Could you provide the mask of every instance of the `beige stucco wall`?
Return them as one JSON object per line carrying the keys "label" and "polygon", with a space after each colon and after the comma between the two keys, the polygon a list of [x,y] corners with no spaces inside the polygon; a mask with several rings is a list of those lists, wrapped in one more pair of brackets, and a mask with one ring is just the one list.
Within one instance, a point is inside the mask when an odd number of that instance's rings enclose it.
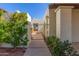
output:
{"label": "beige stucco wall", "polygon": [[72,41],[75,42],[79,42],[79,9],[73,9],[72,18]]}
{"label": "beige stucco wall", "polygon": [[61,39],[66,40],[70,40],[68,41],[72,42],[72,29],[71,31],[72,27],[72,23],[71,25],[72,17],[72,9],[65,9],[62,11],[61,18],[62,16],[61,21]]}
{"label": "beige stucco wall", "polygon": [[56,16],[55,9],[49,9],[49,36],[56,36]]}
{"label": "beige stucco wall", "polygon": [[[49,36],[55,35],[61,39],[63,40],[69,40],[70,42],[79,42],[79,9],[73,9],[74,8],[73,6],[63,6],[61,9],[57,10],[56,9],[49,9]],[[54,11],[56,11],[54,12]],[[55,12],[57,12],[55,13]]]}
{"label": "beige stucco wall", "polygon": [[[44,21],[43,32],[44,36],[47,38],[49,35],[49,9],[47,8],[44,15],[43,19]],[[47,17],[48,17],[48,18],[47,19]]]}
{"label": "beige stucco wall", "polygon": [[59,37],[62,41],[66,40],[70,40],[68,41],[72,42],[72,23],[71,25],[72,17],[72,6],[61,6],[57,8],[56,13],[56,23],[57,21],[56,25],[57,25],[56,29],[57,29],[56,33],[57,37]]}
{"label": "beige stucco wall", "polygon": [[[46,38],[47,37],[52,36],[56,36],[56,16],[55,9],[49,9],[51,8],[47,9],[44,16],[45,24],[45,31],[44,29],[45,33]],[[46,16],[48,16],[48,19],[46,19]]]}
{"label": "beige stucco wall", "polygon": [[60,32],[61,26],[60,28],[61,23],[60,25],[61,20],[60,15],[61,15],[60,12],[62,10],[58,10],[56,13],[56,35],[59,39],[60,37]]}

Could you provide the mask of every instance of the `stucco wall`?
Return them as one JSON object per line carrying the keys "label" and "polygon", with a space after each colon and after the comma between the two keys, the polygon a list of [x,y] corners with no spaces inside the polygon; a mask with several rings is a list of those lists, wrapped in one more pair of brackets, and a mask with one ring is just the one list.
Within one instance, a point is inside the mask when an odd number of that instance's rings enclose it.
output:
{"label": "stucco wall", "polygon": [[[43,19],[44,21],[43,32],[44,36],[47,38],[49,35],[49,24],[48,26],[49,22],[49,9],[47,8],[44,15]],[[47,17],[48,17],[48,18],[47,19]]]}
{"label": "stucco wall", "polygon": [[49,36],[56,36],[56,16],[55,9],[49,9]]}
{"label": "stucco wall", "polygon": [[72,17],[72,10],[70,9],[62,9],[61,14],[61,32],[60,30],[61,34],[61,39],[66,40],[70,40],[68,41],[72,42],[72,23],[71,25]]}
{"label": "stucco wall", "polygon": [[[68,40],[72,42],[79,42],[79,9],[72,9],[72,6],[68,7],[69,6],[64,7],[63,9],[56,12],[56,14],[55,16],[54,9],[49,9],[49,19],[50,17],[49,22],[50,22],[49,25],[50,25],[49,28],[50,36],[55,35],[56,33],[57,37],[61,38],[59,39]],[[70,9],[70,7],[71,7],[71,8]],[[60,12],[61,12],[61,13],[60,14]],[[56,19],[55,20],[55,18],[56,18]]]}
{"label": "stucco wall", "polygon": [[71,28],[72,28],[71,22],[72,18],[72,11],[71,6],[60,6],[56,11],[56,23],[57,21],[56,26],[56,33],[57,37],[58,37],[62,40],[60,41],[69,40],[69,42],[72,42],[72,32]]}
{"label": "stucco wall", "polygon": [[72,18],[72,41],[75,42],[79,42],[79,9],[73,9]]}
{"label": "stucco wall", "polygon": [[61,25],[60,22],[61,21],[60,16],[60,11],[59,9],[56,13],[56,35],[59,39],[60,37],[60,28],[61,30],[60,25]]}
{"label": "stucco wall", "polygon": [[[55,9],[53,9],[49,8],[48,10],[47,8],[45,15],[44,14],[45,25],[45,29],[44,32],[45,30],[45,35],[46,37],[51,36],[56,36],[56,16]],[[46,16],[48,16],[48,19],[46,19]],[[46,20],[47,20],[47,21],[46,22]]]}

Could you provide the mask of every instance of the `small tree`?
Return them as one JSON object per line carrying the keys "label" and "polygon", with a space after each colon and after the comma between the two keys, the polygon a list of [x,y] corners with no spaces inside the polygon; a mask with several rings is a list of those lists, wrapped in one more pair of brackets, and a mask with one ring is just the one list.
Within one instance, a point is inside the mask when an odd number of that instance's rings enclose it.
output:
{"label": "small tree", "polygon": [[6,32],[5,29],[6,25],[6,21],[5,21],[1,19],[0,22],[0,46],[4,41]]}
{"label": "small tree", "polygon": [[0,18],[4,13],[8,12],[2,9],[0,9]]}
{"label": "small tree", "polygon": [[15,13],[11,16],[11,20],[9,21],[10,23],[9,24],[9,28],[8,32],[10,32],[10,40],[7,42],[9,43],[15,48],[18,46],[23,45],[27,45],[28,41],[28,40],[27,36],[28,38],[27,31],[27,27],[28,23],[27,18],[27,14],[25,13]]}

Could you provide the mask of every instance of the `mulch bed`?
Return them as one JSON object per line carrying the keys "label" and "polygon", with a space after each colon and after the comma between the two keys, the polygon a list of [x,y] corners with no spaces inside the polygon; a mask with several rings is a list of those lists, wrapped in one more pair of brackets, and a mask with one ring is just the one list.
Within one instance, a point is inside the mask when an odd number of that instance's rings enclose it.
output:
{"label": "mulch bed", "polygon": [[15,48],[17,49],[11,48],[0,48],[0,56],[23,56],[26,50],[26,48]]}

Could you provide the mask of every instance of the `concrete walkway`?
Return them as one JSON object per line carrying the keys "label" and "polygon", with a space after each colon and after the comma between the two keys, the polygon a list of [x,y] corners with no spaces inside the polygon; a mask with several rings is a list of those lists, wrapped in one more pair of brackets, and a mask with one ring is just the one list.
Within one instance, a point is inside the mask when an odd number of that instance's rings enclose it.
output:
{"label": "concrete walkway", "polygon": [[23,55],[26,56],[51,56],[51,53],[50,53],[48,48],[47,47],[41,34],[39,33],[40,34],[32,35],[33,37],[33,39],[32,39],[30,44],[27,50],[26,49],[26,53]]}

